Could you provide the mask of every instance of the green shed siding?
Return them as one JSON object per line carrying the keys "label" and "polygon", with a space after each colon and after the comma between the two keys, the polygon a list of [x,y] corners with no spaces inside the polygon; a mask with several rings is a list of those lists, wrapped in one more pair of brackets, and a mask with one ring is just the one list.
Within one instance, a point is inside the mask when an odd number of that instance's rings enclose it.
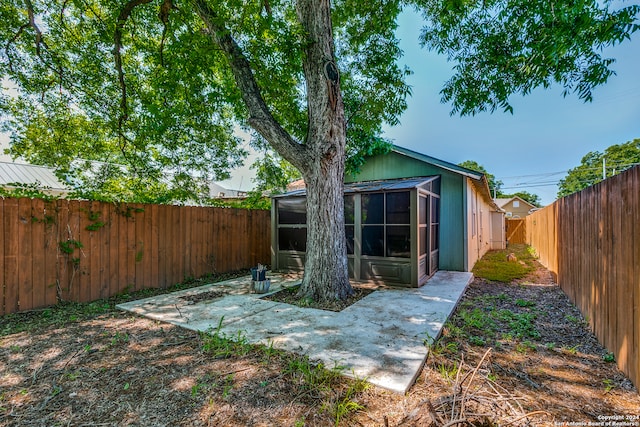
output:
{"label": "green shed siding", "polygon": [[396,152],[391,152],[387,154],[369,158],[356,176],[350,175],[345,176],[345,183],[364,181],[383,180],[437,175],[441,176],[440,201],[440,245],[439,268],[444,270],[463,271],[465,266],[464,241],[465,232],[464,177],[459,174]]}

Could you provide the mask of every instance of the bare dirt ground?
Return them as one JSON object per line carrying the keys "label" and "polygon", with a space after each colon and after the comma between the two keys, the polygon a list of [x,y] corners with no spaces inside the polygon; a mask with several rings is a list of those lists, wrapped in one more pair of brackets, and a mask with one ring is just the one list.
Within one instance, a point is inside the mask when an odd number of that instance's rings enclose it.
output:
{"label": "bare dirt ground", "polygon": [[[23,332],[0,335],[0,426],[328,426],[443,425],[453,418],[466,420],[461,425],[554,425],[599,422],[608,416],[627,417],[638,425],[631,417],[640,415],[640,396],[589,331],[581,315],[541,267],[535,273],[517,283],[503,284],[477,280],[469,287],[441,339],[435,343],[417,382],[407,395],[399,395],[373,387],[363,390],[341,376],[322,383],[318,375],[308,374],[310,364],[305,359],[264,347],[260,349],[246,345],[230,346],[227,351],[211,350],[226,345],[180,328],[109,309],[102,313],[69,320],[62,326],[34,326]],[[32,322],[37,313],[0,318],[0,331],[7,331],[8,322]]]}

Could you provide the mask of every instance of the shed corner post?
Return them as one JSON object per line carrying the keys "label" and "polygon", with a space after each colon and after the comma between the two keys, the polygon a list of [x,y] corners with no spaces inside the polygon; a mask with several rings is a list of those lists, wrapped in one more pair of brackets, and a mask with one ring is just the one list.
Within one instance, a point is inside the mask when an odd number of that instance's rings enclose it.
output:
{"label": "shed corner post", "polygon": [[279,271],[278,258],[277,243],[278,239],[277,214],[276,199],[272,197],[271,202],[271,271]]}

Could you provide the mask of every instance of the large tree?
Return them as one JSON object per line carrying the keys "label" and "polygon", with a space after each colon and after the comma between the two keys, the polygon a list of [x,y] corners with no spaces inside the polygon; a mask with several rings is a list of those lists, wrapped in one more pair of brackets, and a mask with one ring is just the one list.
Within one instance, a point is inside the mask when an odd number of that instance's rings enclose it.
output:
{"label": "large tree", "polygon": [[572,194],[597,183],[640,163],[640,139],[635,139],[626,143],[613,145],[606,148],[604,152],[593,151],[586,154],[581,160],[581,164],[569,170],[566,177],[561,180],[559,184],[558,197],[563,197]]}
{"label": "large tree", "polygon": [[386,145],[379,137],[383,123],[396,124],[410,90],[404,79],[409,72],[397,64],[401,55],[395,35],[398,14],[406,7],[414,7],[425,16],[424,44],[448,55],[455,64],[455,74],[442,91],[444,100],[452,102],[454,112],[469,114],[499,108],[510,110],[508,96],[557,82],[584,99],[591,99],[591,89],[609,78],[611,60],[600,56],[601,48],[626,39],[636,28],[637,5],[610,12],[609,1],[551,2],[544,0],[406,0],[335,0],[139,0],[18,0],[1,4],[0,39],[3,43],[1,76],[10,79],[18,95],[3,96],[0,105],[11,118],[5,122],[15,145],[25,144],[35,153],[47,146],[48,157],[64,156],[71,141],[81,141],[89,156],[110,152],[110,161],[131,165],[129,173],[154,180],[159,170],[170,168],[189,185],[189,172],[220,173],[241,154],[235,125],[253,129],[256,138],[265,142],[300,171],[307,184],[307,258],[301,294],[317,299],[344,298],[352,293],[348,278],[343,217],[343,182],[347,152],[358,158]]}

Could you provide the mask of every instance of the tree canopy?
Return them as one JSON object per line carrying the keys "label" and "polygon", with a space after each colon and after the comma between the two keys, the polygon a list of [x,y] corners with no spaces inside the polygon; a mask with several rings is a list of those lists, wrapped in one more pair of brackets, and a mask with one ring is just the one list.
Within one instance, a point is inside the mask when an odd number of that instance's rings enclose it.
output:
{"label": "tree canopy", "polygon": [[484,174],[488,182],[489,188],[493,197],[501,197],[501,189],[503,182],[499,180],[496,180],[495,176],[487,171],[484,166],[475,161],[467,160],[458,164],[459,166],[475,171],[480,172]]}
{"label": "tree canopy", "polygon": [[[86,197],[112,194],[115,198],[145,201],[203,197],[206,181],[225,179],[246,153],[239,142],[237,128],[249,129],[248,112],[224,54],[212,44],[198,7],[208,4],[233,35],[250,64],[262,96],[277,120],[297,141],[303,141],[307,127],[303,63],[304,28],[298,20],[293,2],[276,1],[220,2],[166,0],[52,1],[21,0],[2,3],[0,76],[17,91],[17,95],[2,94],[2,129],[11,133],[11,153],[35,163],[56,167],[61,177],[70,177]],[[429,48],[448,55],[455,65],[455,73],[442,90],[443,101],[452,103],[452,113],[470,114],[500,108],[511,111],[508,97],[557,82],[584,99],[591,99],[591,89],[611,76],[612,59],[601,57],[600,48],[625,40],[636,28],[637,5],[609,11],[609,2],[561,2],[552,6],[544,1],[372,1],[339,0],[332,3],[332,22],[338,68],[347,121],[349,167],[356,171],[366,154],[385,149],[385,141],[379,138],[382,123],[397,124],[410,90],[404,79],[411,72],[399,65],[400,52],[395,34],[397,16],[404,8],[413,7],[426,18],[422,42]],[[254,143],[263,148],[266,141],[254,132]]]}
{"label": "tree canopy", "polygon": [[594,151],[587,153],[581,160],[581,164],[569,170],[566,177],[561,180],[559,184],[558,197],[563,197],[572,194],[597,183],[640,163],[640,139],[635,139],[626,143],[609,146],[602,152]]}
{"label": "tree canopy", "polygon": [[0,78],[13,84],[14,92],[1,94],[2,129],[11,133],[12,152],[36,163],[52,165],[93,185],[93,195],[126,183],[127,188],[159,188],[195,196],[206,180],[223,178],[244,154],[237,130],[250,130],[255,146],[268,146],[300,172],[307,184],[307,253],[301,294],[316,299],[346,298],[350,293],[344,229],[343,178],[348,166],[356,169],[366,155],[387,149],[389,144],[380,137],[383,124],[397,125],[411,91],[405,80],[410,71],[400,64],[401,53],[396,35],[397,19],[402,10],[411,8],[425,17],[422,41],[426,47],[447,55],[455,64],[453,76],[442,91],[443,101],[452,103],[452,113],[471,114],[499,108],[510,111],[509,96],[556,83],[585,100],[591,100],[591,90],[611,77],[613,59],[601,57],[602,48],[623,41],[639,28],[635,22],[640,6],[634,5],[612,10],[610,1],[549,2],[541,0],[334,0],[99,0],[20,0],[0,3]]}
{"label": "tree canopy", "polygon": [[491,194],[495,198],[508,198],[517,196],[537,207],[540,207],[541,200],[539,195],[525,191],[523,191],[512,193],[506,193],[502,191],[503,181],[497,180],[493,174],[488,173],[484,166],[475,161],[468,160],[457,164],[460,166],[472,170],[483,173],[487,179]]}

